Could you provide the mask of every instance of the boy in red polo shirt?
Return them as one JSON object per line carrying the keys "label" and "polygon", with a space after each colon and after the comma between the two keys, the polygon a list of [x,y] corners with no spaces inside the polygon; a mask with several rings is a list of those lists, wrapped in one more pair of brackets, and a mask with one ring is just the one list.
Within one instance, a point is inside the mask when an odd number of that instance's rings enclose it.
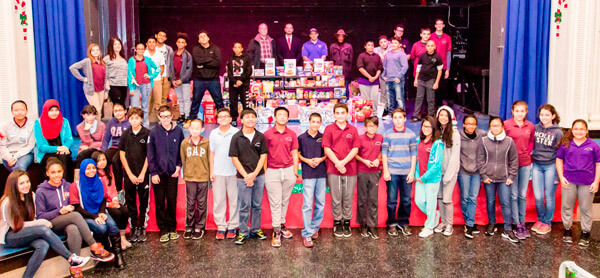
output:
{"label": "boy in red polo shirt", "polygon": [[267,157],[267,169],[265,175],[265,184],[270,205],[273,229],[272,247],[281,247],[281,236],[287,239],[292,237],[293,235],[284,225],[290,197],[294,186],[297,180],[298,166],[298,140],[294,131],[293,131],[286,126],[289,116],[289,111],[284,107],[277,107],[274,112],[276,122],[275,126],[265,132],[265,135],[269,151]]}
{"label": "boy in red polo shirt", "polygon": [[416,71],[419,58],[425,53],[427,52],[426,45],[427,41],[430,39],[431,35],[431,29],[429,28],[421,28],[421,30],[420,34],[421,40],[414,43],[412,47],[410,55],[410,59],[412,59],[414,63],[413,76],[416,76],[417,71]]}
{"label": "boy in red polo shirt", "polygon": [[378,185],[380,180],[382,167],[381,160],[381,150],[384,137],[380,134],[376,134],[378,127],[378,119],[375,117],[368,117],[364,122],[366,132],[359,137],[360,144],[356,158],[358,166],[357,185],[358,190],[357,195],[357,221],[361,226],[360,232],[362,237],[370,237],[374,239],[378,239],[377,225],[378,217],[377,207],[378,203]]}
{"label": "boy in red polo shirt", "polygon": [[354,188],[356,183],[357,167],[355,157],[358,152],[359,143],[357,129],[347,122],[348,108],[345,103],[337,103],[334,107],[334,116],[336,121],[325,128],[322,143],[327,159],[326,163],[327,169],[327,182],[331,194],[332,210],[334,222],[334,235],[337,237],[351,237],[350,220],[352,216],[352,205]]}
{"label": "boy in red polo shirt", "polygon": [[445,25],[443,19],[437,18],[435,21],[435,32],[431,34],[430,39],[434,41],[436,45],[436,51],[442,59],[443,65],[443,77],[440,82],[440,87],[436,95],[436,105],[441,106],[443,103],[443,101],[448,101],[453,100],[454,96],[452,92],[449,90],[447,88],[446,80],[449,78],[451,62],[452,40],[450,36],[444,32]]}

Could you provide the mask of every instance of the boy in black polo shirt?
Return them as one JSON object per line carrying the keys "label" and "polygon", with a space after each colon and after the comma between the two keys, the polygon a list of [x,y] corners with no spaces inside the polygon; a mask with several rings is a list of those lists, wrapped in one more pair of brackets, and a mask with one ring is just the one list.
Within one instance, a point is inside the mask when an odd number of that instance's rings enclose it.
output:
{"label": "boy in black polo shirt", "polygon": [[[124,131],[121,136],[119,144],[120,158],[124,171],[127,175],[124,180],[124,184],[126,204],[131,219],[130,226],[131,224],[130,242],[145,242],[147,239],[145,228],[147,224],[149,189],[149,182],[147,154],[147,143],[149,135],[149,130],[142,126],[144,114],[143,110],[139,108],[133,107],[128,112],[129,123],[131,124],[131,128]],[[140,203],[138,214],[136,197],[137,192]]]}
{"label": "boy in black polo shirt", "polygon": [[[237,170],[238,197],[239,225],[239,233],[235,240],[235,244],[242,245],[250,235],[255,236],[262,240],[266,239],[264,232],[260,229],[261,221],[262,200],[265,182],[264,177],[264,167],[268,152],[266,139],[264,135],[255,129],[257,115],[255,111],[251,109],[246,109],[241,112],[241,122],[243,126],[242,130],[233,135],[231,141],[229,155],[232,159],[233,163]],[[248,221],[250,217],[250,209],[252,209],[251,227],[249,232],[248,225]]]}
{"label": "boy in black polo shirt", "polygon": [[411,122],[415,122],[419,120],[421,110],[424,96],[427,95],[427,101],[428,111],[427,115],[434,116],[435,110],[435,92],[438,88],[440,79],[442,75],[443,63],[441,56],[435,52],[436,48],[435,42],[432,40],[428,40],[426,46],[427,51],[420,56],[418,60],[414,85],[417,89],[417,95],[415,104],[415,108]]}

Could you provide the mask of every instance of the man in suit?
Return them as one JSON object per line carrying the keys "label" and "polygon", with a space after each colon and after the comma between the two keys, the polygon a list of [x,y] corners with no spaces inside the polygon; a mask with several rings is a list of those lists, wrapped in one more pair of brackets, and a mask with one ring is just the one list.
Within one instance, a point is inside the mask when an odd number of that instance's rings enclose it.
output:
{"label": "man in suit", "polygon": [[278,63],[279,65],[283,65],[284,59],[296,59],[297,66],[302,66],[302,43],[299,37],[293,35],[294,28],[290,22],[285,25],[284,31],[285,35],[276,40],[276,44]]}

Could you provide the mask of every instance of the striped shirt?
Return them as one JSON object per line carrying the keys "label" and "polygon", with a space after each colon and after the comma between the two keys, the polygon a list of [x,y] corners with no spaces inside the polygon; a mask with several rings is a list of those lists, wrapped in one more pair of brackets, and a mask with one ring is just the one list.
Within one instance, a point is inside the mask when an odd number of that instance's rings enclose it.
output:
{"label": "striped shirt", "polygon": [[416,146],[416,136],[414,132],[405,127],[404,131],[396,131],[393,127],[384,133],[382,148],[382,155],[386,155],[388,158],[388,168],[391,175],[408,175],[411,167],[411,157],[417,155]]}

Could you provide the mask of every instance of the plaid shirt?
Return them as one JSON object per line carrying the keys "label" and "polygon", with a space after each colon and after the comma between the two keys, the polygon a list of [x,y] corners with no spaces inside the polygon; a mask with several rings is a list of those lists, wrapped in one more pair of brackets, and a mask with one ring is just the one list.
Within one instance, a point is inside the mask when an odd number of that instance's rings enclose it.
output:
{"label": "plaid shirt", "polygon": [[259,44],[260,42],[261,51],[260,60],[261,62],[265,62],[265,59],[268,58],[275,58],[273,57],[272,56],[271,44],[271,40],[268,36],[266,39],[261,39],[263,38],[258,39]]}

